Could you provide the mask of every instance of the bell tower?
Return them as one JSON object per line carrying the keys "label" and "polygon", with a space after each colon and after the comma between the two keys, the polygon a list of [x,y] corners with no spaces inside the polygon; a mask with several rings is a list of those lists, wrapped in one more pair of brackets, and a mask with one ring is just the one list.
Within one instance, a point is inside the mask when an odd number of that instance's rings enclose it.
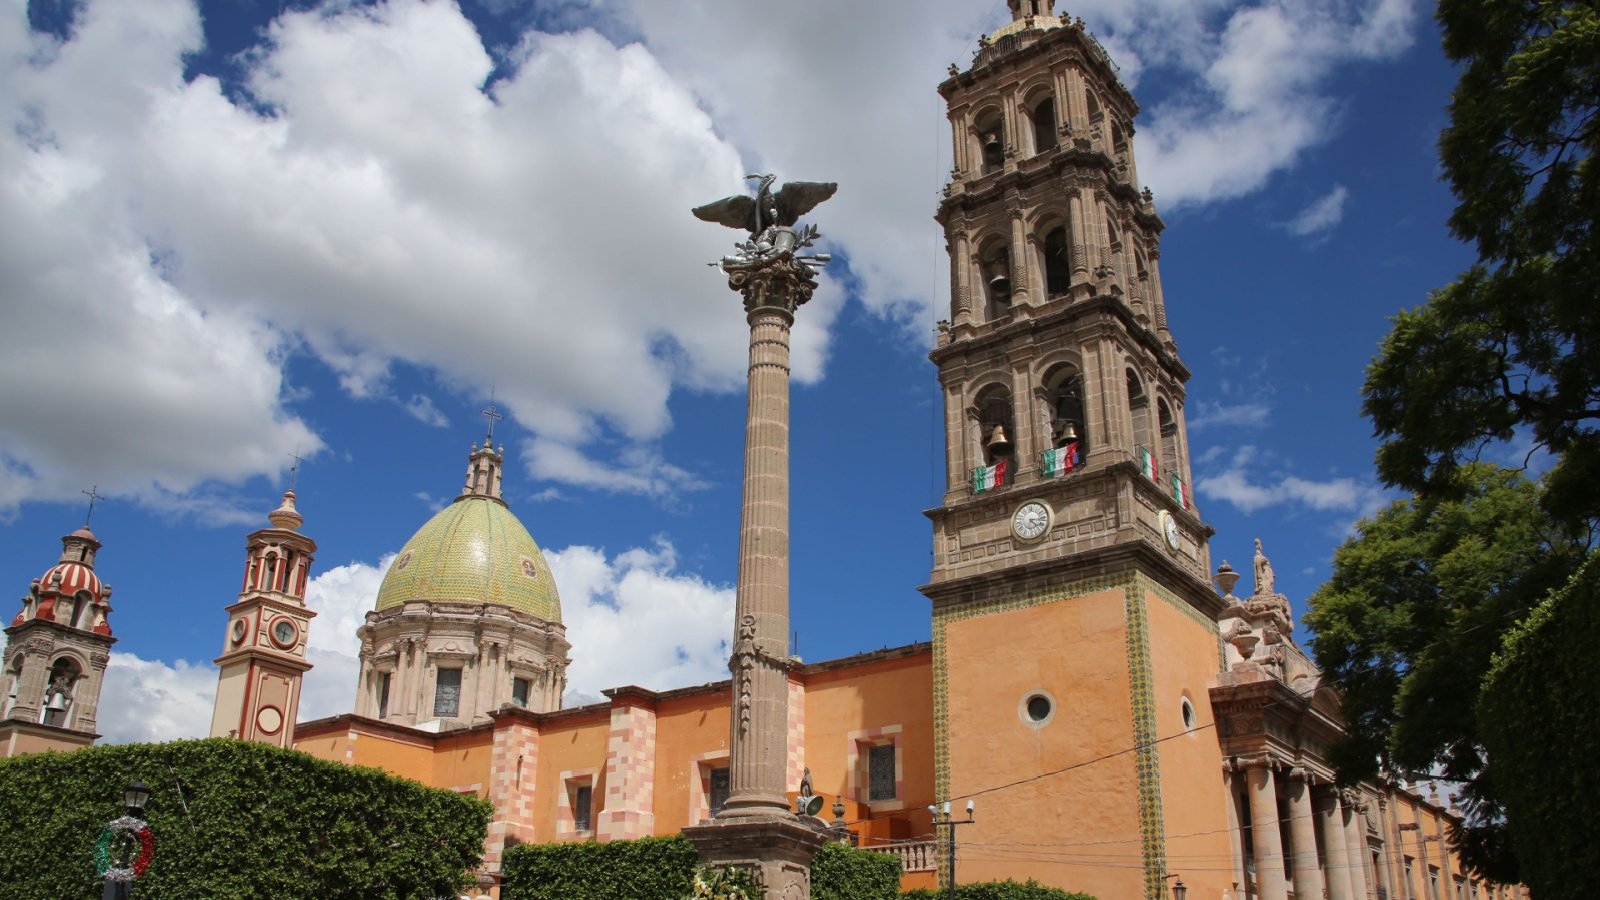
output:
{"label": "bell tower", "polygon": [[298,530],[304,521],[296,509],[293,489],[284,493],[282,504],[268,515],[270,526],[249,535],[244,583],[238,600],[227,608],[228,625],[222,654],[215,661],[220,670],[211,731],[212,737],[236,737],[291,749],[303,676],[313,667],[306,659],[310,620],[316,614],[306,607],[304,598],[316,543]]}
{"label": "bell tower", "polygon": [[32,582],[20,610],[5,630],[8,638],[0,678],[0,757],[45,750],[70,750],[91,745],[96,738],[96,712],[111,647],[115,642],[109,623],[111,586],[101,581],[95,571],[95,558],[102,545],[86,525],[62,538],[63,549],[59,561]]}
{"label": "bell tower", "polygon": [[[985,795],[986,815],[962,837],[991,846],[1126,840],[1127,860],[1093,870],[1023,862],[962,858],[959,882],[1026,876],[1105,897],[1165,897],[1165,837],[1175,817],[1185,831],[1228,828],[1219,807],[1190,815],[1179,778],[1217,784],[1220,762],[1215,740],[1175,744],[1163,739],[1208,722],[1207,689],[1221,667],[1216,619],[1224,605],[1208,583],[1210,530],[1195,508],[1184,419],[1186,369],[1169,328],[1158,263],[1162,222],[1150,191],[1139,187],[1132,140],[1138,107],[1106,51],[1079,20],[1056,16],[1049,0],[1009,0],[1013,21],[981,39],[970,68],[954,66],[940,88],[953,131],[954,166],[937,213],[951,258],[951,310],[932,353],[944,398],[947,482],[942,504],[932,511],[934,561],[925,593],[933,606],[937,790],[953,800],[1035,775],[1039,780]],[[1063,834],[1038,835],[1036,821],[1062,822]]]}

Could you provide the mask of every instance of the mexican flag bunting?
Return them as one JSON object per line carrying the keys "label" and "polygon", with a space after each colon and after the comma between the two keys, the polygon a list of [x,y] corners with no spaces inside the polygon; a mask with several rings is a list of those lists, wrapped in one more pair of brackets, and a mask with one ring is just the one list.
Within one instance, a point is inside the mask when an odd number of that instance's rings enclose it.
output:
{"label": "mexican flag bunting", "polygon": [[1006,460],[1002,458],[991,466],[975,468],[973,472],[973,482],[972,489],[974,493],[978,493],[990,490],[1003,484],[1006,471]]}
{"label": "mexican flag bunting", "polygon": [[1175,474],[1171,476],[1171,484],[1174,498],[1179,501],[1183,509],[1190,509],[1190,502],[1186,484]]}
{"label": "mexican flag bunting", "polygon": [[1153,481],[1159,481],[1157,473],[1158,469],[1157,459],[1149,449],[1141,446],[1138,450],[1140,458],[1141,469],[1144,475]]}
{"label": "mexican flag bunting", "polygon": [[1059,477],[1071,471],[1079,465],[1078,442],[1072,442],[1064,447],[1045,450],[1043,456],[1044,477]]}

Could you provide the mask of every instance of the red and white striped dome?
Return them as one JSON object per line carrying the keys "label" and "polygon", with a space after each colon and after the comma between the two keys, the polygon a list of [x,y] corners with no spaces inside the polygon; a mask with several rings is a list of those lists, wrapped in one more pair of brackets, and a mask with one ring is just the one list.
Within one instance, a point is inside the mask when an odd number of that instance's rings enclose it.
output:
{"label": "red and white striped dome", "polygon": [[[59,563],[47,570],[39,579],[41,592],[59,591],[61,595],[72,596],[82,591],[88,591],[96,601],[104,599],[102,583],[91,567],[78,562],[70,561]],[[55,579],[59,576],[60,581],[58,586]]]}

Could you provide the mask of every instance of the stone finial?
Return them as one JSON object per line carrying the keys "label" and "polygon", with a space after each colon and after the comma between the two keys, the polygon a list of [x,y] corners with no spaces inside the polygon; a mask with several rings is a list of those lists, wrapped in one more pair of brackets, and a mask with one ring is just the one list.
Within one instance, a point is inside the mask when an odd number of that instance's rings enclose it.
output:
{"label": "stone finial", "polygon": [[297,531],[303,523],[303,518],[298,512],[295,505],[296,495],[292,489],[284,493],[282,502],[279,507],[268,514],[268,519],[274,527],[290,531]]}
{"label": "stone finial", "polygon": [[1233,590],[1241,576],[1225,559],[1219,566],[1214,579],[1223,593],[1224,598],[1237,601],[1233,594]]}

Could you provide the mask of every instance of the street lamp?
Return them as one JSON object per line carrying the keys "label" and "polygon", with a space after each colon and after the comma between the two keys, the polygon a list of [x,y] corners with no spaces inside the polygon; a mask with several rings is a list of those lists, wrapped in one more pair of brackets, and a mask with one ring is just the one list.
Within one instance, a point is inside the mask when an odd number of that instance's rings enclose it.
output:
{"label": "street lamp", "polygon": [[144,809],[151,792],[150,788],[141,781],[136,780],[128,785],[124,791],[124,803],[128,816],[134,818],[142,818]]}
{"label": "street lamp", "polygon": [[154,853],[154,837],[148,824],[142,817],[151,792],[150,788],[141,781],[134,781],[126,786],[123,795],[125,814],[109,823],[102,831],[95,845],[95,859],[98,873],[105,883],[102,900],[132,900],[132,881],[148,869]]}
{"label": "street lamp", "polygon": [[1169,874],[1165,877],[1175,880],[1171,886],[1172,900],[1186,900],[1187,890],[1186,885],[1182,882],[1181,877],[1175,874]]}
{"label": "street lamp", "polygon": [[946,828],[948,867],[947,896],[954,900],[956,887],[955,849],[955,827],[974,823],[975,801],[968,799],[966,806],[967,818],[963,820],[954,820],[951,816],[951,804],[946,800],[941,806],[931,805],[927,807],[932,817],[932,824],[935,829]]}

